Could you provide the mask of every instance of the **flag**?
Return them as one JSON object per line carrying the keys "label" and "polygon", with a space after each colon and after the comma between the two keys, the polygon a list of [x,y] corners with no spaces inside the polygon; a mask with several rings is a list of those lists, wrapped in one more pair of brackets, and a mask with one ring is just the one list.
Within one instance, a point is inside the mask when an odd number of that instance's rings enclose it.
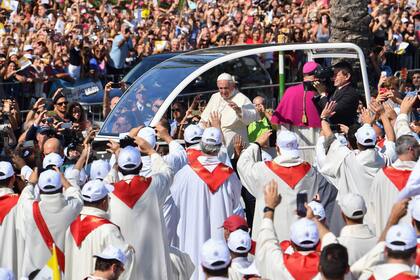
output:
{"label": "flag", "polygon": [[47,263],[40,271],[33,280],[60,280],[62,279],[59,266],[58,264],[58,260],[56,250],[55,244],[53,244],[53,248],[51,257]]}

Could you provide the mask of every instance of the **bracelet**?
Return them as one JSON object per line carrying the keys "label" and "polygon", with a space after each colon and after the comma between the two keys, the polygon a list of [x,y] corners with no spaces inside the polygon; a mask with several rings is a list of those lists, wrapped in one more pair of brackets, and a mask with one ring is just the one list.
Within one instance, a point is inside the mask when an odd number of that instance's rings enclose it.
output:
{"label": "bracelet", "polygon": [[329,123],[329,118],[327,117],[321,117],[321,119],[320,117],[321,121],[324,121]]}

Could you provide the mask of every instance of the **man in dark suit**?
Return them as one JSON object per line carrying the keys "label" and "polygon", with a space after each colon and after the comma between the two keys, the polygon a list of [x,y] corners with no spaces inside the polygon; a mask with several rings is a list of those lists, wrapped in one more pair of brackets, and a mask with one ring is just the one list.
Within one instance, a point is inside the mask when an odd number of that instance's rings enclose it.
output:
{"label": "man in dark suit", "polygon": [[333,81],[336,89],[333,94],[328,94],[324,85],[317,83],[313,83],[319,94],[313,98],[315,104],[320,113],[323,110],[327,102],[336,101],[335,114],[328,120],[332,124],[342,124],[349,126],[357,122],[357,113],[360,97],[351,85],[352,73],[352,68],[350,64],[346,62],[339,62],[333,67],[334,71]]}

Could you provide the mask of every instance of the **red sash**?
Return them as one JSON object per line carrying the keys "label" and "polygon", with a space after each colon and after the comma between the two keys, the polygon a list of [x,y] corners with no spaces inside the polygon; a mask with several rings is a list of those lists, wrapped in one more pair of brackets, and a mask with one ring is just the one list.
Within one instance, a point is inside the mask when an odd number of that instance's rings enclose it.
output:
{"label": "red sash", "polygon": [[265,163],[268,168],[274,173],[281,178],[284,182],[288,184],[290,188],[294,189],[295,187],[301,180],[309,171],[311,169],[311,165],[309,163],[305,162],[301,164],[296,166],[288,167],[281,166],[277,164],[273,161],[266,161]]}
{"label": "red sash", "polygon": [[97,228],[105,224],[112,224],[109,220],[95,216],[87,215],[82,221],[80,216],[80,214],[72,223],[70,226],[70,230],[74,240],[77,246],[80,247],[81,244],[88,235]]}
{"label": "red sash", "polygon": [[417,250],[416,261],[416,265],[420,267],[420,243],[417,243]]}
{"label": "red sash", "polygon": [[190,148],[186,150],[187,155],[188,163],[192,163],[193,162],[201,155],[202,155],[202,152],[199,150]]}
{"label": "red sash", "polygon": [[404,188],[408,180],[411,173],[411,170],[401,170],[391,167],[386,167],[382,169],[387,178],[393,183],[396,188],[400,191]]}
{"label": "red sash", "polygon": [[[419,279],[419,278],[410,272],[402,272],[398,274],[391,278],[388,279],[390,280],[412,280]],[[367,280],[376,280],[375,276],[373,275]]]}
{"label": "red sash", "polygon": [[39,203],[40,202],[37,201],[33,202],[33,214],[35,222],[42,237],[44,241],[51,253],[52,253],[53,249],[53,245],[55,244],[56,251],[57,255],[58,264],[62,272],[63,271],[64,273],[65,263],[65,256],[64,254],[54,241],[54,240],[42,215],[40,211]]}
{"label": "red sash", "polygon": [[20,197],[16,194],[8,194],[0,197],[0,225],[2,224],[5,217],[12,209],[17,203],[19,198]]}
{"label": "red sash", "polygon": [[376,145],[378,147],[383,148],[384,147],[385,139],[386,138],[381,138],[377,140]]}
{"label": "red sash", "polygon": [[113,194],[129,207],[132,209],[137,202],[147,190],[151,183],[152,177],[134,176],[129,184],[123,180],[114,184],[114,189]]}
{"label": "red sash", "polygon": [[189,163],[194,172],[206,183],[209,189],[214,194],[219,188],[230,176],[233,172],[233,169],[223,163],[219,163],[215,169],[211,172],[204,168],[198,160]]}
{"label": "red sash", "polygon": [[318,252],[312,252],[306,255],[303,255],[296,251],[291,254],[284,253],[291,244],[290,241],[287,240],[280,243],[280,247],[283,253],[283,258],[284,264],[287,269],[294,279],[305,280],[310,280],[314,278],[318,273],[318,271],[320,256]]}

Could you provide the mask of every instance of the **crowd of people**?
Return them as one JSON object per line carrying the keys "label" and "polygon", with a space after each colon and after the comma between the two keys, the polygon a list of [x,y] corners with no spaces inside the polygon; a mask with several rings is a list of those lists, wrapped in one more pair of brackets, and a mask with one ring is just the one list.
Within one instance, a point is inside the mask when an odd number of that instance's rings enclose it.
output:
{"label": "crowd of people", "polygon": [[[217,77],[218,92],[213,94],[198,118],[194,120],[191,113],[198,106],[199,96],[186,111],[179,102],[172,105],[173,121],[163,118],[154,128],[141,124],[120,135],[119,143],[111,140],[107,145],[110,158],[101,158],[91,144],[98,126],[85,118],[82,105],[68,103],[61,89],[57,90],[50,105],[44,98],[38,99],[24,123],[24,133],[15,138],[11,120],[3,145],[0,166],[0,279],[43,279],[47,262],[54,256],[63,279],[380,279],[419,279],[418,236],[420,232],[420,156],[419,121],[420,95],[401,92],[392,86],[395,77],[381,77],[377,92],[366,107],[352,86],[353,71],[350,64],[342,61],[333,66],[333,92],[317,77],[321,65],[311,61],[303,66],[304,82],[289,88],[274,111],[266,109],[263,96],[251,100],[239,91],[233,77],[225,72]],[[310,134],[315,135],[316,151],[301,151],[300,146]],[[420,72],[415,72],[412,79],[415,92],[420,88]],[[13,121],[14,115],[11,110],[7,116]]]}
{"label": "crowd of people", "polygon": [[[288,87],[276,108],[268,108],[264,96],[249,97],[241,92],[231,74],[219,73],[216,92],[208,99],[197,95],[190,104],[175,101],[156,127],[147,126],[165,101],[159,97],[148,105],[140,89],[112,123],[112,131],[119,133],[119,142],[109,141],[105,158],[93,141],[100,127],[78,102],[70,102],[60,81],[73,83],[88,78],[104,82],[103,117],[107,116],[118,102],[118,97],[110,98],[112,83],[106,83],[109,75],[120,76],[143,58],[153,54],[240,44],[308,42],[328,42],[331,35],[330,4],[326,0],[258,1],[148,1],[87,2],[79,1],[3,1],[0,10],[0,279],[45,279],[51,258],[56,259],[62,279],[299,279],[419,279],[420,275],[420,166],[420,109],[419,34],[419,1],[369,0],[368,9],[371,19],[372,50],[369,54],[373,89],[371,101],[361,97],[354,87],[357,77],[350,62],[322,61],[332,67],[326,79],[326,68],[313,61],[304,62],[298,52],[288,54],[287,59],[302,66],[291,69],[292,78],[303,77],[303,82]],[[140,121],[134,124],[124,116],[123,111],[131,111]]]}
{"label": "crowd of people", "polygon": [[[0,9],[0,96],[15,98],[22,109],[26,109],[40,97],[51,97],[54,84],[62,81],[73,82],[85,79],[100,79],[104,85],[111,77],[118,77],[146,56],[164,52],[181,52],[195,49],[243,44],[316,42],[328,42],[331,35],[330,5],[328,0],[299,0],[285,1],[273,0],[209,1],[183,0],[153,1],[117,1],[116,3],[104,1],[85,2],[81,1],[62,1],[57,2],[45,0],[19,2],[21,1],[5,1]],[[420,37],[418,27],[420,23],[419,4],[414,1],[371,0],[368,7],[371,18],[370,28],[373,36],[370,57],[374,71],[378,76],[381,71],[393,72],[403,69],[419,68],[419,41]],[[299,54],[292,53],[289,58],[292,65],[299,61]]]}

